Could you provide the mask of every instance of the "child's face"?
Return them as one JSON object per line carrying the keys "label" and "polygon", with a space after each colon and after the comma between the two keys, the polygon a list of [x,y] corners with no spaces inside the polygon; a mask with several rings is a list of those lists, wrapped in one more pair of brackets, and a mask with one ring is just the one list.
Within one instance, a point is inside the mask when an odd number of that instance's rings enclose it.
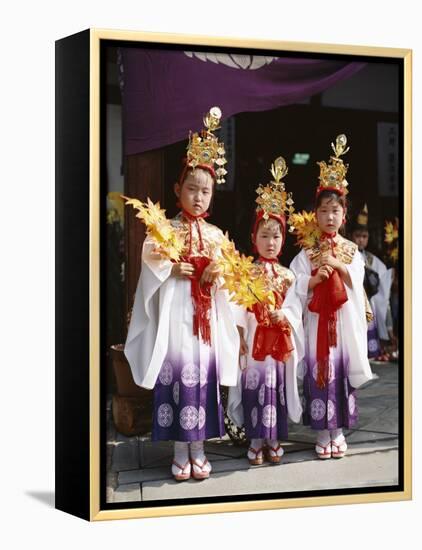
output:
{"label": "child's face", "polygon": [[352,233],[352,239],[357,245],[360,251],[361,250],[365,250],[368,244],[369,235],[368,231],[364,230],[357,230]]}
{"label": "child's face", "polygon": [[316,211],[317,222],[320,229],[326,233],[337,233],[343,222],[344,214],[345,213],[343,207],[334,199],[329,197],[322,200]]}
{"label": "child's face", "polygon": [[276,259],[280,253],[283,242],[283,238],[280,226],[278,223],[274,223],[266,224],[265,222],[261,222],[256,233],[255,244],[257,250],[260,256],[269,259]]}
{"label": "child's face", "polygon": [[213,189],[213,181],[211,176],[208,172],[201,170],[195,170],[197,171],[190,172],[181,185],[177,183],[175,185],[175,192],[180,202],[183,209],[193,216],[197,216],[202,214],[208,210],[211,201]]}

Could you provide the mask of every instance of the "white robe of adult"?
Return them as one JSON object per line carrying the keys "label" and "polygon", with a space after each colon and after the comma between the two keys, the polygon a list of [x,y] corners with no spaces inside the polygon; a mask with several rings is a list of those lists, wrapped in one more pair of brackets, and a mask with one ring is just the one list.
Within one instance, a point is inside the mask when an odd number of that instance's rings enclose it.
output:
{"label": "white robe of adult", "polygon": [[387,313],[389,305],[392,281],[393,281],[393,268],[387,269],[386,265],[377,257],[371,253],[372,258],[371,263],[367,262],[367,255],[365,251],[361,253],[364,261],[366,262],[369,268],[374,270],[379,275],[379,283],[378,292],[370,298],[370,303],[372,308],[375,313],[378,335],[381,340],[388,340],[390,339],[386,325]]}

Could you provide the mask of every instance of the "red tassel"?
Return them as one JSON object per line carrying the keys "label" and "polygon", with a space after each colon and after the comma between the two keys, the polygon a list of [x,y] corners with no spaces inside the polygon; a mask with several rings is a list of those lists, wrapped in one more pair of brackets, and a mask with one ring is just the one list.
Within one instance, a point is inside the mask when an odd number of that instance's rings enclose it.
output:
{"label": "red tassel", "polygon": [[335,311],[329,318],[328,321],[328,343],[329,347],[337,347],[337,335],[336,331],[337,315]]}
{"label": "red tassel", "polygon": [[329,368],[328,356],[327,358],[323,360],[318,362],[318,367],[316,384],[319,389],[323,389],[326,385],[328,380]]}

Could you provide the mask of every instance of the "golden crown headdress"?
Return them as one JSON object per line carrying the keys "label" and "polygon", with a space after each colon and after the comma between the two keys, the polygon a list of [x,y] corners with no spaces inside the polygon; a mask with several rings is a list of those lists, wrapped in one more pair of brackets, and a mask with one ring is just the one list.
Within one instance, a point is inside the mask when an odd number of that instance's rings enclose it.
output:
{"label": "golden crown headdress", "polygon": [[291,215],[294,211],[292,194],[286,192],[284,182],[280,180],[287,175],[288,171],[285,159],[280,156],[274,162],[271,167],[270,172],[274,179],[264,186],[261,183],[255,192],[259,195],[256,199],[257,206],[256,213],[262,213],[262,217],[267,221],[271,214],[279,216],[286,214]]}
{"label": "golden crown headdress", "polygon": [[[226,164],[224,144],[218,141],[218,138],[212,133],[216,130],[220,128],[220,122],[222,115],[220,107],[212,107],[208,113],[204,116],[203,120],[205,128],[198,133],[194,133],[190,132],[189,139],[189,143],[187,147],[187,165],[193,168],[200,166],[206,166],[215,175],[217,184],[224,183],[227,172],[224,166]],[[214,164],[218,167],[214,170]]]}
{"label": "golden crown headdress", "polygon": [[323,161],[317,163],[320,167],[320,174],[319,178],[320,182],[317,190],[317,194],[326,189],[333,189],[343,195],[348,193],[347,187],[348,183],[345,178],[348,170],[348,164],[344,164],[342,159],[340,157],[349,151],[350,147],[347,147],[347,137],[343,133],[337,136],[335,145],[331,142],[331,146],[336,156],[331,156],[328,166],[325,161]]}

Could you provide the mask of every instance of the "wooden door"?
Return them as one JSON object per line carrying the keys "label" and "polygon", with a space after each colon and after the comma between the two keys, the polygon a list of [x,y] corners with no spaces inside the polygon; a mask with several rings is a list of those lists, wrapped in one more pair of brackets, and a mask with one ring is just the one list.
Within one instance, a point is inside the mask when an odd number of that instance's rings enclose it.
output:
{"label": "wooden door", "polygon": [[[164,163],[164,152],[160,149],[128,156],[125,159],[125,196],[145,201],[148,197],[154,202],[163,201]],[[126,306],[126,314],[131,310],[141,267],[141,257],[142,247],[145,236],[145,226],[135,216],[135,210],[131,208],[125,208],[125,256]]]}

